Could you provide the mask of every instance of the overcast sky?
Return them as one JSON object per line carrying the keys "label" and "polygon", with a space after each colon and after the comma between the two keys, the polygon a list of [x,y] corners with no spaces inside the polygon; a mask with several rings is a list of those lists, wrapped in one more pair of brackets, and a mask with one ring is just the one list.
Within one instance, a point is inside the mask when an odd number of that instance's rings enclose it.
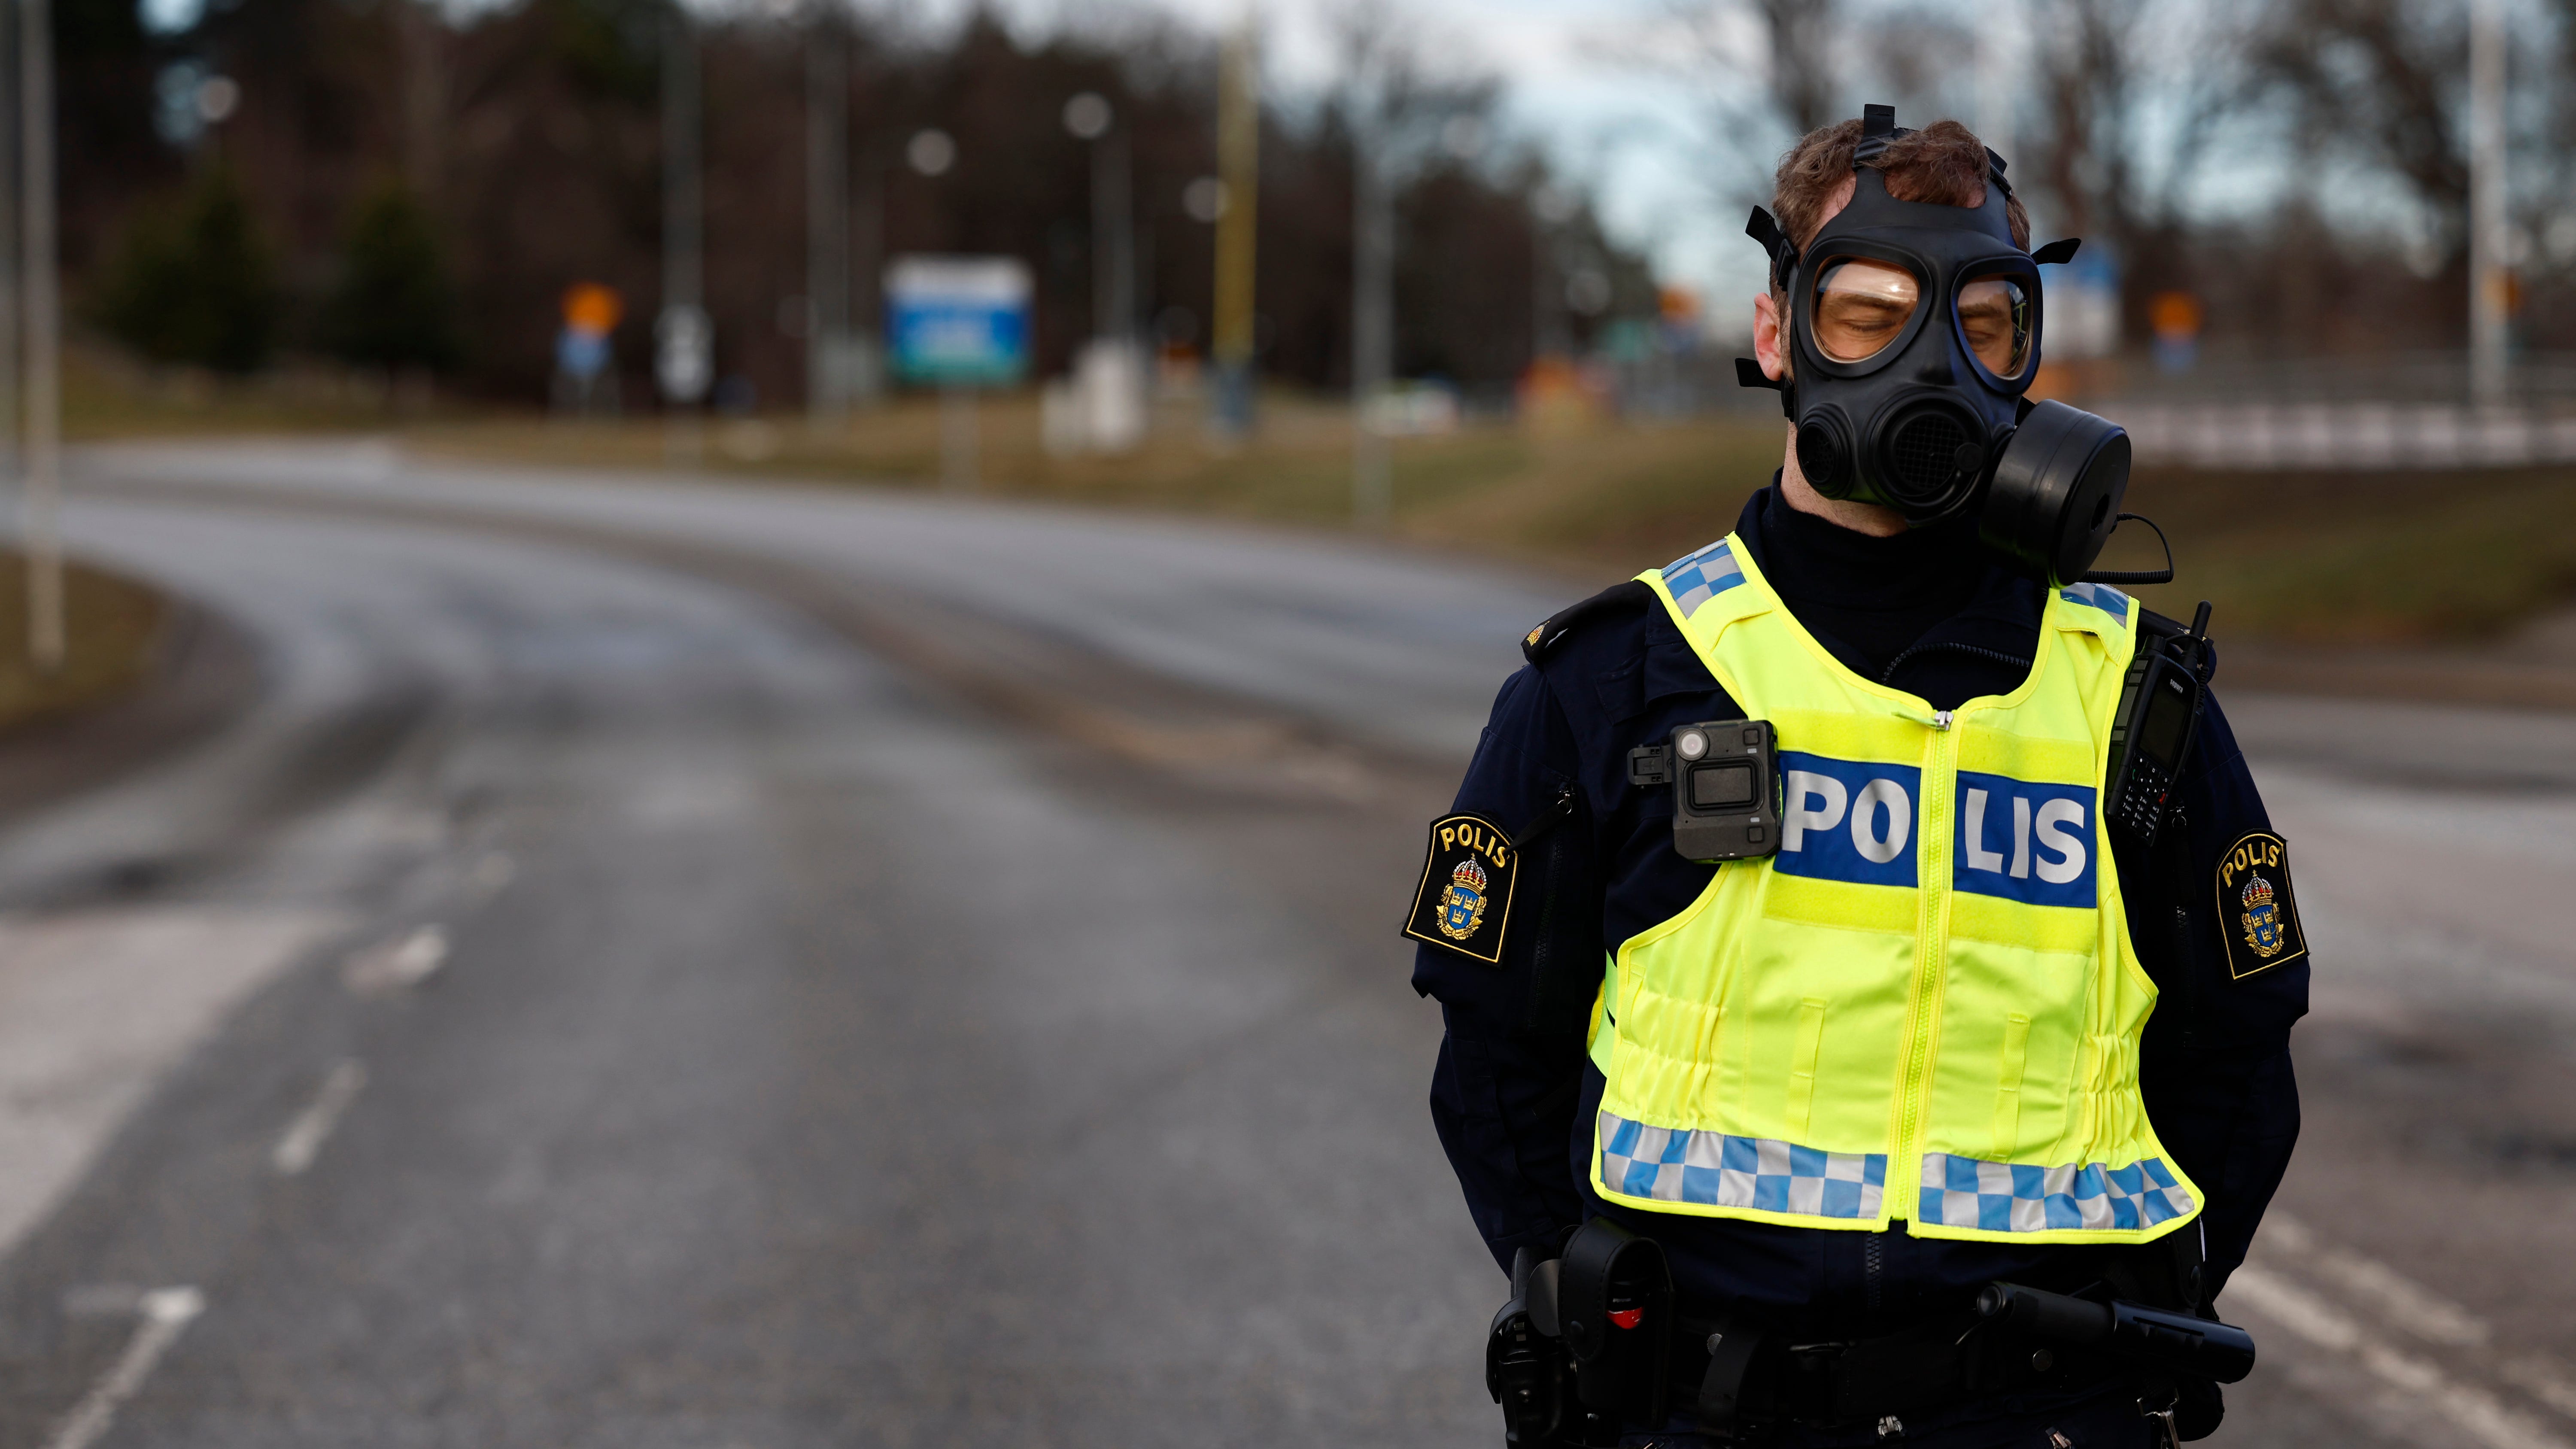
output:
{"label": "overcast sky", "polygon": [[[1504,82],[1508,141],[1541,144],[1565,173],[1589,187],[1617,236],[1647,249],[1666,278],[1734,298],[1727,309],[1748,311],[1764,262],[1758,246],[1742,236],[1741,203],[1718,199],[1728,173],[1700,154],[1705,111],[1685,84],[1638,60],[1668,20],[1665,0],[1375,0],[1395,6],[1422,38],[1426,52],[1463,72],[1490,74]],[[1274,86],[1293,91],[1317,91],[1332,81],[1331,21],[1351,0],[1266,0],[1259,8],[1266,76]],[[1166,10],[1212,32],[1235,23],[1245,14],[1244,0],[1006,0],[1001,9],[1036,29],[1117,7]],[[954,15],[963,0],[929,0]]]}

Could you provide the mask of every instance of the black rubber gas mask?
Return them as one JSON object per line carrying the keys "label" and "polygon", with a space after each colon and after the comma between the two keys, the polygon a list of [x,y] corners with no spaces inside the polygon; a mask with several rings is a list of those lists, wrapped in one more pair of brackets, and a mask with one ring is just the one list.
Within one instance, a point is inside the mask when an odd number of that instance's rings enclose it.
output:
{"label": "black rubber gas mask", "polygon": [[1783,324],[1793,378],[1773,383],[1750,361],[1738,362],[1745,383],[1781,389],[1801,473],[1824,497],[1885,504],[1920,528],[1976,510],[1985,543],[2054,585],[2083,578],[2115,527],[2131,461],[2128,438],[2115,424],[2063,404],[2024,399],[2040,361],[2043,303],[2039,264],[2072,258],[2071,240],[2026,253],[2011,240],[2002,159],[1992,154],[1984,204],[1974,208],[1896,200],[1871,162],[1897,134],[1891,107],[1869,106],[1856,156],[1854,196],[1800,254],[1759,207],[1747,230],[1769,247],[1789,305]]}

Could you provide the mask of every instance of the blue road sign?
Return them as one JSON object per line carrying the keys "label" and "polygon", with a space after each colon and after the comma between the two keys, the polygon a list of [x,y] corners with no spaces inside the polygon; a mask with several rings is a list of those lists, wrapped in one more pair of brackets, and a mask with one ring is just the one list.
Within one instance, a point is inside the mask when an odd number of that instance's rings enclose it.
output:
{"label": "blue road sign", "polygon": [[888,268],[885,283],[891,361],[898,378],[913,383],[1003,387],[1021,381],[1028,369],[1032,279],[1028,268],[1016,258],[920,255],[895,258]]}

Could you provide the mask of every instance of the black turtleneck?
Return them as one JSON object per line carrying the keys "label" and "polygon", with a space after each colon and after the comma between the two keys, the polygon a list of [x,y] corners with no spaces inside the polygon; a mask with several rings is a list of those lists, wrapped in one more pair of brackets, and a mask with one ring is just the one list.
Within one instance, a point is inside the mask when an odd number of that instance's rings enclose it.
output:
{"label": "black turtleneck", "polygon": [[1836,654],[1865,663],[1864,675],[1877,680],[1897,656],[1936,627],[1958,616],[1979,595],[1989,563],[1972,516],[1887,537],[1868,536],[1790,506],[1775,477],[1774,487],[1764,490],[1755,557],[1770,584],[1808,630]]}

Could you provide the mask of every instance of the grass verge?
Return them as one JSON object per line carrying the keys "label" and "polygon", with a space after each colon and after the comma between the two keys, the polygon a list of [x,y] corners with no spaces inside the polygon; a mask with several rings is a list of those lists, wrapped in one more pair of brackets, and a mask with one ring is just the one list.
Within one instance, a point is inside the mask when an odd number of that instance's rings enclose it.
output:
{"label": "grass verge", "polygon": [[[2576,468],[2346,474],[2140,471],[2127,506],[2163,524],[2176,548],[2180,582],[2137,590],[2154,609],[2180,615],[2206,596],[2228,634],[2308,643],[2451,644],[2496,639],[2536,616],[2576,605]],[[1725,532],[1778,463],[1783,433],[1777,418],[1745,416],[1670,423],[1575,422],[1550,430],[1479,424],[1444,437],[1400,440],[1393,446],[1396,537],[1541,563],[1569,574],[1569,594],[1670,559]],[[1191,405],[1165,406],[1145,447],[1122,457],[1055,456],[1044,448],[1037,400],[1024,392],[978,403],[978,485],[989,494],[1071,505],[1219,515],[1320,527],[1351,524],[1349,415],[1340,405],[1281,394],[1266,398],[1257,436],[1238,447],[1212,444]],[[663,425],[648,417],[589,422],[404,403],[383,388],[314,373],[229,384],[142,373],[90,355],[71,374],[71,424],[85,438],[225,432],[365,431],[392,434],[417,453],[472,461],[658,469],[671,457]],[[716,473],[920,490],[940,487],[942,419],[937,399],[907,398],[819,431],[800,418],[709,418],[691,456]],[[2104,567],[2147,567],[2159,557],[2146,531],[2131,527],[2117,539]]]}
{"label": "grass verge", "polygon": [[26,565],[21,554],[0,551],[0,733],[106,704],[129,693],[146,679],[171,608],[167,599],[155,590],[125,577],[75,563],[65,570],[66,657],[61,668],[49,672],[36,669],[29,654]]}

